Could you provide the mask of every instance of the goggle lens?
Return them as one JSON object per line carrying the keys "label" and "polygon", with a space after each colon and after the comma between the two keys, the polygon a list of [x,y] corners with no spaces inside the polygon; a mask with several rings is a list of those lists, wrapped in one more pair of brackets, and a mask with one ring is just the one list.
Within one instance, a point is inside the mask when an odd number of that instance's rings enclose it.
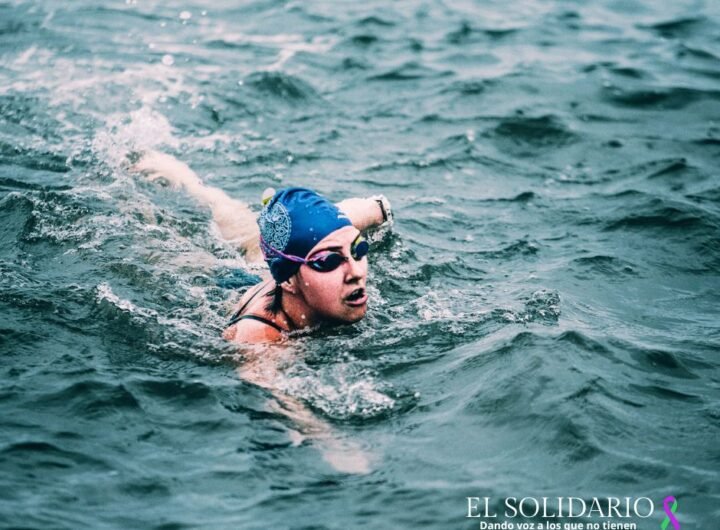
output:
{"label": "goggle lens", "polygon": [[331,252],[309,262],[308,265],[315,270],[321,272],[329,272],[338,268],[345,260],[343,256],[336,252]]}
{"label": "goggle lens", "polygon": [[369,245],[368,241],[360,236],[353,242],[351,248],[351,254],[356,261],[360,260],[368,254],[369,250]]}
{"label": "goggle lens", "polygon": [[[318,257],[308,261],[306,265],[319,272],[330,272],[338,268],[348,258],[337,252],[329,252]],[[351,246],[351,256],[358,262],[369,253],[369,243],[362,236],[358,236]]]}

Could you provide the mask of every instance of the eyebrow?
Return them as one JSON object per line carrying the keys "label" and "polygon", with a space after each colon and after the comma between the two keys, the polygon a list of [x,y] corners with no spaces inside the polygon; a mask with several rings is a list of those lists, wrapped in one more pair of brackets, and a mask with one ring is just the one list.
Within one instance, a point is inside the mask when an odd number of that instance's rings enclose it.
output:
{"label": "eyebrow", "polygon": [[321,248],[312,253],[307,259],[313,258],[315,256],[321,253],[330,251],[333,252],[337,252],[342,251],[343,247],[341,246],[329,246],[331,247],[327,247]]}
{"label": "eyebrow", "polygon": [[[340,251],[345,247],[342,245],[332,245],[334,246],[324,247],[319,249],[312,253],[309,257],[312,257],[319,253],[329,251]],[[353,240],[350,245],[362,234],[359,230],[358,232],[353,239]]]}

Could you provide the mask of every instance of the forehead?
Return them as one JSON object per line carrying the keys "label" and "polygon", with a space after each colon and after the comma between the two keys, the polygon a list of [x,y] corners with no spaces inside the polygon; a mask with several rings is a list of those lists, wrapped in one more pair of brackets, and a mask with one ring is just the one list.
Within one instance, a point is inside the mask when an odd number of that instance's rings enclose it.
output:
{"label": "forehead", "polygon": [[331,233],[324,238],[309,251],[308,256],[320,250],[335,247],[347,247],[355,240],[360,232],[358,229],[352,226],[346,226]]}

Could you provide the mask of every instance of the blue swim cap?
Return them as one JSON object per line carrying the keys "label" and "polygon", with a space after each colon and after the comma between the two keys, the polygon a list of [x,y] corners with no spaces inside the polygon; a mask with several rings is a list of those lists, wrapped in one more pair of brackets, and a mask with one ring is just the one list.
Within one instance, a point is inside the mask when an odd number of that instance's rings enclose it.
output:
{"label": "blue swim cap", "polygon": [[296,273],[301,264],[290,260],[272,251],[278,251],[284,254],[304,258],[317,243],[334,231],[352,224],[348,217],[337,208],[334,204],[310,189],[298,187],[291,187],[277,191],[262,210],[258,219],[262,247],[271,273],[277,284],[287,280]]}

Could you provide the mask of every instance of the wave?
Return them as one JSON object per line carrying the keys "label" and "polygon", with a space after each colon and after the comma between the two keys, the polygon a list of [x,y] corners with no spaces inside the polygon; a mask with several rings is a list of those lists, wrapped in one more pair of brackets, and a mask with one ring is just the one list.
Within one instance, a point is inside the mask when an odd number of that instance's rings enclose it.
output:
{"label": "wave", "polygon": [[714,204],[720,206],[720,187],[714,187],[702,191],[698,193],[693,193],[685,195],[685,197],[694,201],[701,203],[709,203]]}
{"label": "wave", "polygon": [[36,398],[35,406],[42,409],[55,409],[60,408],[71,417],[95,418],[141,410],[140,403],[133,393],[123,384],[115,384],[93,380],[88,380],[75,383],[59,391],[43,395]]}
{"label": "wave", "polygon": [[366,78],[371,81],[408,81],[429,78],[437,78],[449,76],[454,73],[450,70],[439,70],[426,66],[414,61],[410,61],[405,63],[398,67],[393,68],[383,73],[374,75]]}
{"label": "wave", "polygon": [[86,454],[61,448],[57,445],[44,441],[37,441],[27,440],[27,441],[12,443],[5,446],[0,449],[4,466],[9,465],[25,471],[34,468],[43,470],[43,473],[50,473],[54,470],[61,470],[83,468],[90,470],[106,472],[113,467],[104,461]]}
{"label": "wave", "polygon": [[4,166],[16,166],[33,170],[45,171],[53,173],[66,173],[70,171],[67,154],[44,151],[37,148],[26,148],[0,141],[0,163]]}
{"label": "wave", "polygon": [[312,101],[319,98],[318,94],[311,84],[297,77],[280,72],[265,71],[263,72],[256,72],[252,74],[245,79],[245,83],[260,93],[265,95],[283,100],[291,103]]}
{"label": "wave", "polygon": [[492,259],[511,260],[516,258],[537,255],[540,249],[540,244],[536,241],[532,241],[526,238],[521,238],[498,250],[486,250],[476,253],[481,256]]}
{"label": "wave", "polygon": [[[696,169],[683,157],[673,157],[651,160],[624,167],[617,167],[604,170],[601,174],[602,180],[613,181],[645,179],[651,180],[657,177],[668,176],[681,175],[687,171]],[[627,190],[623,193],[632,192],[645,195],[641,192],[633,190]],[[621,196],[617,194],[614,196]]]}
{"label": "wave", "polygon": [[563,147],[578,141],[578,136],[568,128],[566,124],[558,117],[554,115],[545,115],[538,117],[514,117],[501,119],[496,127],[488,133],[501,151],[507,151],[519,156],[531,156],[550,149]]}
{"label": "wave", "polygon": [[488,89],[497,85],[496,81],[488,79],[482,79],[478,80],[466,80],[454,82],[450,86],[443,88],[441,92],[442,94],[449,93],[456,93],[462,96],[476,96],[485,93]]}
{"label": "wave", "polygon": [[618,87],[613,87],[603,91],[603,99],[618,106],[642,109],[675,110],[683,109],[693,103],[704,100],[715,101],[720,98],[720,90],[708,90],[683,87],[679,87],[634,89],[628,90]]}
{"label": "wave", "polygon": [[596,275],[600,275],[612,280],[619,280],[628,277],[638,277],[637,266],[632,263],[613,256],[603,255],[594,255],[596,256],[580,257],[572,260],[573,268],[579,269],[575,276],[584,279],[591,279]]}
{"label": "wave", "polygon": [[397,24],[395,22],[386,18],[376,15],[371,15],[362,18],[356,21],[354,25],[362,27],[374,26],[386,28],[395,26]]}
{"label": "wave", "polygon": [[445,39],[448,43],[455,45],[462,45],[480,41],[498,41],[514,34],[519,31],[517,28],[474,28],[468,21],[463,21],[458,29],[452,31],[446,34]]}
{"label": "wave", "polygon": [[679,18],[647,25],[639,24],[638,27],[651,30],[664,38],[671,39],[681,39],[693,37],[698,34],[702,27],[706,25],[706,19],[702,17],[688,17],[686,18]]}
{"label": "wave", "polygon": [[697,47],[697,44],[690,45],[686,43],[682,43],[680,55],[688,54],[693,57],[699,59],[712,62],[715,66],[720,62],[720,56],[717,55],[705,49]]}
{"label": "wave", "polygon": [[654,230],[658,229],[667,230],[710,229],[715,230],[720,226],[718,219],[713,219],[710,213],[688,204],[655,197],[640,204],[625,207],[618,209],[625,212],[613,219],[606,221],[603,230],[608,231],[614,231],[622,229],[641,230]]}
{"label": "wave", "polygon": [[638,461],[639,462],[628,462],[611,466],[611,468],[603,473],[601,477],[607,480],[623,484],[641,484],[648,480],[657,481],[665,481],[669,474],[669,469],[658,464]]}

